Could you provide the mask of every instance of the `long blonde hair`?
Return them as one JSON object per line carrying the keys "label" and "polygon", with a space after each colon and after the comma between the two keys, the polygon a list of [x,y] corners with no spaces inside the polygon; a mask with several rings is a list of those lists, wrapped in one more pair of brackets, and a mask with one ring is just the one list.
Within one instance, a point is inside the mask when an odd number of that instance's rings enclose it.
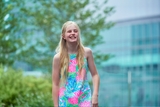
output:
{"label": "long blonde hair", "polygon": [[79,37],[78,35],[77,46],[77,54],[76,58],[78,63],[79,71],[81,74],[81,70],[83,66],[84,62],[84,47],[82,43],[81,44],[80,33],[80,29],[79,27],[75,22],[71,21],[67,21],[67,22],[63,24],[61,34],[60,41],[58,47],[56,48],[56,52],[60,54],[60,68],[61,82],[63,83],[66,79],[68,75],[69,59],[68,51],[66,43],[66,42],[65,38],[64,40],[62,36],[65,34],[66,30],[67,27],[72,24],[78,29],[78,33]]}

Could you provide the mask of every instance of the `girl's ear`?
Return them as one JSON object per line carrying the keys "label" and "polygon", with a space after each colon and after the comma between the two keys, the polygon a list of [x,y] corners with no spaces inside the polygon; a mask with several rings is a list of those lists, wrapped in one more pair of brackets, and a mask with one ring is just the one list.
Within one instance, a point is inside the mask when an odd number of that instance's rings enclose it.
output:
{"label": "girl's ear", "polygon": [[63,35],[62,33],[62,38],[65,39],[64,33]]}

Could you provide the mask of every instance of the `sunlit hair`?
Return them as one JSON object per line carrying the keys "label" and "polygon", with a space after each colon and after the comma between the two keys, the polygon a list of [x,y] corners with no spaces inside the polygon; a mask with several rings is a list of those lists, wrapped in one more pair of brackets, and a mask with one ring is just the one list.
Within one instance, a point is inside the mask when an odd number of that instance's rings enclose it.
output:
{"label": "sunlit hair", "polygon": [[61,81],[63,84],[66,79],[68,75],[69,59],[68,51],[66,43],[66,40],[62,38],[64,37],[61,36],[65,35],[66,29],[69,25],[73,25],[78,29],[78,33],[79,37],[78,35],[77,46],[77,54],[76,58],[78,63],[79,71],[81,74],[81,70],[83,66],[84,62],[84,47],[82,43],[81,44],[80,33],[80,29],[79,27],[75,22],[71,21],[67,21],[67,22],[63,24],[61,34],[60,41],[58,47],[56,48],[56,52],[60,54],[60,69]]}

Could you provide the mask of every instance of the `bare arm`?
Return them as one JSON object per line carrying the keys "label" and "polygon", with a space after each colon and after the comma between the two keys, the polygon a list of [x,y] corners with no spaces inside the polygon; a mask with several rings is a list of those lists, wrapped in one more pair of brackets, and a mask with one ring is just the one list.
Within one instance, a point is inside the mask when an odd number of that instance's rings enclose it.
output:
{"label": "bare arm", "polygon": [[[88,47],[86,50],[86,54],[88,62],[89,69],[91,73],[93,82],[93,88],[92,103],[94,104],[98,103],[98,94],[100,81],[98,73],[95,65],[93,56],[92,52]],[[93,103],[93,98],[95,98],[94,101]]]}
{"label": "bare arm", "polygon": [[54,107],[58,107],[58,101],[59,103],[58,98],[59,100],[58,96],[59,92],[59,88],[60,74],[60,59],[58,54],[56,54],[53,59],[52,70],[52,94],[54,105]]}

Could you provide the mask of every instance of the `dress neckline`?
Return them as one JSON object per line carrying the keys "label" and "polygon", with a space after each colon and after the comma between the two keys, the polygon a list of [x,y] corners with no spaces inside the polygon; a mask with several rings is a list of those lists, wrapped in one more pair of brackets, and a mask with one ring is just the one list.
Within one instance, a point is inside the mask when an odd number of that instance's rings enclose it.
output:
{"label": "dress neckline", "polygon": [[76,56],[78,54],[74,53],[72,54],[67,54],[70,56]]}

